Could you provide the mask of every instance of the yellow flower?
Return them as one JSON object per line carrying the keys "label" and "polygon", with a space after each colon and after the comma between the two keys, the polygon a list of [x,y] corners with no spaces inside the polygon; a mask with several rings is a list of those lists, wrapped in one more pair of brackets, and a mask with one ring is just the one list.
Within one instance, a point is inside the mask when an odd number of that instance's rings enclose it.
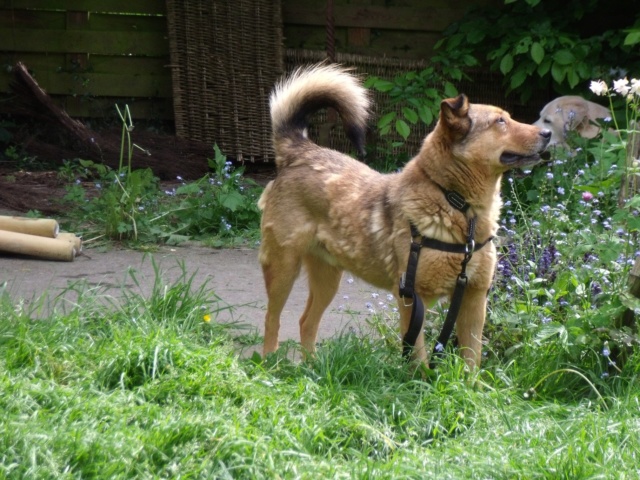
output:
{"label": "yellow flower", "polygon": [[203,319],[205,323],[209,323],[211,320],[211,316],[209,314],[205,314],[203,317]]}

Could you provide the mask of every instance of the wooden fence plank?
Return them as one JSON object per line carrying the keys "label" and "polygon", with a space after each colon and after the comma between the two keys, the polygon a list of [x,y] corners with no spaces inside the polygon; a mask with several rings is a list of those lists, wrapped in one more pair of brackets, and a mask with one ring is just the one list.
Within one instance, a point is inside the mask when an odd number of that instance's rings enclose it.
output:
{"label": "wooden fence plank", "polygon": [[101,1],[89,0],[0,0],[0,8],[13,9],[61,10],[63,11],[70,10],[79,11],[100,12],[133,13],[166,15],[166,5],[164,1],[160,0],[105,0]]}
{"label": "wooden fence plank", "polygon": [[[103,30],[116,31],[161,32],[168,35],[166,17],[155,15],[139,15],[117,14],[91,13],[81,30],[99,31]],[[53,11],[19,10],[0,10],[0,28],[11,29],[19,28],[34,29],[64,30],[68,27],[65,14],[71,12]]]}
{"label": "wooden fence plank", "polygon": [[[53,72],[64,72],[74,74],[81,74],[85,72],[96,73],[108,73],[112,74],[120,72],[129,74],[170,75],[168,63],[170,59],[162,57],[116,56],[88,55],[87,70],[75,68],[65,68],[65,54],[30,53],[32,52],[8,53],[2,52],[0,56],[0,63],[9,66],[14,65],[19,61],[23,62],[37,79],[41,71],[49,70]],[[8,72],[0,70],[0,76]]]}
{"label": "wooden fence plank", "polygon": [[[369,45],[358,45],[349,41],[347,37],[349,28],[335,28],[335,42],[338,52],[350,53],[362,55],[383,56],[412,59],[426,59],[432,57],[434,44],[442,37],[438,32],[412,32],[408,36],[406,31],[382,30],[377,30],[375,35],[370,36]],[[304,26],[290,26],[285,26],[283,33],[289,47],[295,48],[324,51],[326,35],[324,27]]]}
{"label": "wooden fence plank", "polygon": [[[452,8],[426,7],[403,7],[395,6],[391,7],[371,6],[336,5],[334,9],[335,23],[336,27],[353,27],[424,31],[442,31],[452,22],[460,18],[460,12]],[[301,6],[297,4],[286,3],[282,6],[284,23],[289,24],[320,26],[326,24],[325,5],[320,2],[313,7]]]}
{"label": "wooden fence plank", "polygon": [[158,32],[104,32],[52,30],[38,30],[36,34],[32,29],[19,29],[7,30],[1,29],[0,34],[0,44],[6,50],[13,50],[21,52],[41,52],[60,53],[79,52],[97,54],[167,56],[169,49],[167,34]]}
{"label": "wooden fence plank", "polygon": [[[10,29],[18,27],[22,28],[45,29],[65,29],[66,23],[65,12],[59,11],[45,11],[23,10],[4,10],[0,9],[0,29]],[[7,48],[3,44],[2,49]]]}
{"label": "wooden fence plank", "polygon": [[[37,81],[46,92],[53,95],[98,96],[131,97],[157,97],[168,98],[172,96],[171,78],[166,75],[133,75],[125,73],[102,74],[90,73],[80,73],[76,74],[41,71],[37,77]],[[0,91],[8,91],[11,77],[3,74],[0,78]]]}
{"label": "wooden fence plank", "polygon": [[128,105],[133,119],[173,120],[173,101],[169,98],[155,98],[151,99],[143,98],[139,98],[133,99],[129,97],[125,98],[109,97],[94,98],[88,99],[81,97],[66,96],[62,97],[53,96],[54,100],[72,117],[84,117],[101,118],[118,120],[117,113],[115,109],[117,103],[121,108],[126,104]]}

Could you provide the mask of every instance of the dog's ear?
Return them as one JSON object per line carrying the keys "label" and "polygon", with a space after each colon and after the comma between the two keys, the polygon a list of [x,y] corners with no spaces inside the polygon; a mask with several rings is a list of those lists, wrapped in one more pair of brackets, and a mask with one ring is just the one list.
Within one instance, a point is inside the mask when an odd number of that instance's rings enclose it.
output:
{"label": "dog's ear", "polygon": [[465,136],[469,131],[471,127],[471,120],[469,117],[469,104],[468,99],[465,94],[461,94],[454,98],[445,99],[441,102],[440,119],[441,124],[449,131],[454,139],[459,140]]}
{"label": "dog's ear", "polygon": [[564,109],[564,116],[566,120],[565,129],[568,130],[576,130],[582,137],[589,138],[593,138],[598,134],[599,128],[590,117],[587,105],[584,103],[573,103],[568,105]]}

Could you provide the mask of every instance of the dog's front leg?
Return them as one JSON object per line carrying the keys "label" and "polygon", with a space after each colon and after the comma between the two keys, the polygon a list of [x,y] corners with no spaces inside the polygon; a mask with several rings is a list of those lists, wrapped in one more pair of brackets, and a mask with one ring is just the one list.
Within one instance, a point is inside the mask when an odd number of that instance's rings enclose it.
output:
{"label": "dog's front leg", "polygon": [[487,304],[487,294],[486,289],[477,289],[467,286],[463,298],[456,325],[457,336],[461,354],[471,369],[479,368],[481,363],[482,335],[485,320]]}

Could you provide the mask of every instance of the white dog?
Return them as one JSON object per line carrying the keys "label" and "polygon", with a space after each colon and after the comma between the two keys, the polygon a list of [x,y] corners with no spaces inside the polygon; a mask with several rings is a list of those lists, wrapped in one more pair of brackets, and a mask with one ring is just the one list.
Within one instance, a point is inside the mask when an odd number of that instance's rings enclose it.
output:
{"label": "white dog", "polygon": [[552,134],[550,145],[556,144],[557,145],[566,146],[566,139],[568,131],[575,131],[585,138],[593,138],[599,133],[600,129],[596,122],[596,119],[603,119],[611,116],[610,111],[606,108],[598,104],[586,100],[578,96],[563,96],[557,98],[545,105],[540,114],[540,119],[533,124],[538,127],[551,130]]}

